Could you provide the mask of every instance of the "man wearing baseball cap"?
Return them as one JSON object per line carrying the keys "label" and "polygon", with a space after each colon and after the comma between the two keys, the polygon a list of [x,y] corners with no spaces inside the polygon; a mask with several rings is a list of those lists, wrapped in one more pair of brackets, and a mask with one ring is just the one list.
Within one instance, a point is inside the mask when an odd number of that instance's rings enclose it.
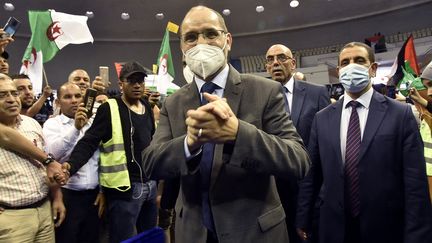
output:
{"label": "man wearing baseball cap", "polygon": [[132,237],[135,233],[139,233],[155,226],[157,217],[156,196],[156,182],[151,180],[143,173],[141,151],[149,145],[155,130],[153,114],[151,107],[147,100],[142,99],[144,91],[144,79],[147,75],[143,66],[137,62],[130,62],[125,64],[120,73],[119,85],[123,95],[114,99],[110,99],[99,107],[92,125],[75,147],[68,162],[63,164],[70,170],[72,175],[87,162],[102,141],[100,156],[100,169],[99,180],[108,203],[109,231],[110,242],[119,242]]}

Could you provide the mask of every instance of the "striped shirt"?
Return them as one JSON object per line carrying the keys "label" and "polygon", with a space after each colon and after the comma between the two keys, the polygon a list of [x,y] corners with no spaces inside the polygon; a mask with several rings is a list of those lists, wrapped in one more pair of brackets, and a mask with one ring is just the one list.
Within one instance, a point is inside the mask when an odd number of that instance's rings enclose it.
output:
{"label": "striped shirt", "polygon": [[[17,153],[5,149],[0,147],[0,204],[12,207],[26,206],[34,203],[46,198],[48,194],[48,190],[46,170],[42,164]],[[26,116],[20,115],[18,124],[16,128],[20,133],[35,144],[38,148],[43,149],[43,141],[42,130],[39,124],[33,119]]]}

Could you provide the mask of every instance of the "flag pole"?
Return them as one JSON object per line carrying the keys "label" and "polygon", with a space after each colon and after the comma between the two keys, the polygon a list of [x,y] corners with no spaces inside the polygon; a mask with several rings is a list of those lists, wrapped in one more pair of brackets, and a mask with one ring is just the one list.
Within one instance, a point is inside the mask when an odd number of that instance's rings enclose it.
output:
{"label": "flag pole", "polygon": [[46,86],[49,86],[48,79],[47,81],[47,76],[43,65],[42,67],[43,75]]}

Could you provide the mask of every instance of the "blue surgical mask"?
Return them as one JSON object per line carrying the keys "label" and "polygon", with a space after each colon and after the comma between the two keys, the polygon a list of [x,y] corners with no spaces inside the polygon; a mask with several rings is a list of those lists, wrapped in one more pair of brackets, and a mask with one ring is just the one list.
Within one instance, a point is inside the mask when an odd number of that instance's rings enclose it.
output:
{"label": "blue surgical mask", "polygon": [[369,72],[369,68],[365,67],[365,66],[354,63],[352,63],[344,67],[339,70],[339,80],[342,85],[345,89],[347,91],[351,93],[358,93],[362,91],[368,85],[370,81]]}

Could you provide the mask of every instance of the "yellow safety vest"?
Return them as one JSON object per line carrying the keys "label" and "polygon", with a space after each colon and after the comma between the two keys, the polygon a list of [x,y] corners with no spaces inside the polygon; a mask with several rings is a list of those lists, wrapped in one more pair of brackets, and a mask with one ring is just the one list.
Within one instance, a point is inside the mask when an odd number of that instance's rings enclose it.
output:
{"label": "yellow safety vest", "polygon": [[107,103],[109,104],[111,113],[112,137],[110,140],[100,145],[100,159],[99,174],[100,184],[104,187],[116,189],[123,192],[129,190],[131,186],[129,176],[127,165],[127,161],[123,138],[122,127],[117,101],[114,99],[108,99]]}
{"label": "yellow safety vest", "polygon": [[424,143],[424,153],[426,164],[426,172],[428,176],[432,176],[432,135],[431,130],[429,126],[424,119],[423,119],[420,126],[420,133],[422,137],[422,139]]}

